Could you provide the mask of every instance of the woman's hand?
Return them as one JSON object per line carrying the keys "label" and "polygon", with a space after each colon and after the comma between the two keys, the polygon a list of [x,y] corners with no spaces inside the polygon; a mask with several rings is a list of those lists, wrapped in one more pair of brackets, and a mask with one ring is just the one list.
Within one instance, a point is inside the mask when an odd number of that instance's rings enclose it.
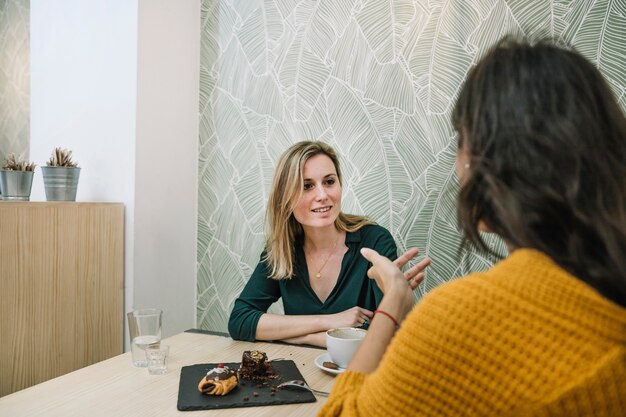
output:
{"label": "woman's hand", "polygon": [[409,250],[393,262],[371,249],[363,248],[360,253],[373,265],[368,271],[368,276],[376,281],[377,284],[387,299],[392,298],[399,308],[397,320],[402,321],[405,316],[413,306],[414,300],[414,290],[424,278],[423,270],[431,263],[430,259],[426,258],[408,270],[404,273],[399,269],[420,252],[415,248]]}
{"label": "woman's hand", "polygon": [[[422,282],[425,277],[424,271],[432,262],[430,258],[427,257],[403,273],[404,274],[405,279],[413,290]],[[419,254],[419,248],[412,248],[408,250],[401,256],[393,262],[398,268],[402,268],[408,261]]]}
{"label": "woman's hand", "polygon": [[317,332],[292,338],[282,339],[285,341],[297,344],[307,344],[325,347],[326,345],[326,330],[333,328],[344,327],[360,327],[367,321],[371,321],[374,314],[372,311],[356,306],[342,312],[328,315],[320,315],[325,330],[321,332]]}
{"label": "woman's hand", "polygon": [[404,273],[399,269],[419,253],[417,249],[412,249],[406,252],[394,262],[379,254],[375,250],[363,248],[360,253],[373,265],[368,271],[368,276],[376,281],[384,295],[378,307],[379,311],[384,312],[372,320],[366,336],[349,365],[347,369],[369,374],[376,370],[397,329],[396,324],[402,322],[414,304],[414,290],[424,277],[423,270],[432,262],[428,258],[422,261]]}
{"label": "woman's hand", "polygon": [[370,321],[373,316],[373,312],[369,310],[356,306],[342,312],[325,316],[327,320],[326,325],[327,329],[341,327],[359,327],[363,325],[365,321]]}
{"label": "woman's hand", "polygon": [[[384,295],[391,284],[393,279],[401,277],[397,273],[401,274],[404,280],[404,284],[408,284],[412,291],[422,282],[425,276],[423,270],[431,264],[431,259],[427,257],[403,273],[400,270],[407,262],[419,254],[419,248],[412,248],[408,250],[402,255],[392,262],[371,249],[363,248],[361,251],[362,255],[374,265],[368,271],[368,275],[371,279],[375,279],[379,287]],[[375,258],[379,261],[375,264],[371,257]],[[383,270],[385,275],[381,276]]]}

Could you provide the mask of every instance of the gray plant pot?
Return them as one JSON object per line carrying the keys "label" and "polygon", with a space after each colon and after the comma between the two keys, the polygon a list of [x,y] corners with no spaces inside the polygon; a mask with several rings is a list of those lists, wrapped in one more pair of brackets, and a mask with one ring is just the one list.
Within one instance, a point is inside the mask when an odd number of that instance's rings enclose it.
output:
{"label": "gray plant pot", "polygon": [[76,167],[66,167],[44,166],[41,167],[44,180],[45,193],[47,201],[75,201],[80,172],[80,168]]}
{"label": "gray plant pot", "polygon": [[24,171],[0,170],[0,194],[1,199],[6,200],[29,201],[30,197],[34,172],[32,171]]}

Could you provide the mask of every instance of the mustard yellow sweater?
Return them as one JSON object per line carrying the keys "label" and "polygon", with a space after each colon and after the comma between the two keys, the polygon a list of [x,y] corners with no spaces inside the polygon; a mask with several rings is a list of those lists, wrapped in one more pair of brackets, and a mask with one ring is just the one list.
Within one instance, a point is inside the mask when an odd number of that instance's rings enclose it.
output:
{"label": "mustard yellow sweater", "polygon": [[393,339],[377,370],[369,375],[348,371],[337,378],[330,398],[317,416],[608,416],[626,416],[626,310],[602,297],[593,289],[575,278],[537,251],[520,249],[488,271],[468,276],[440,286],[423,299],[408,316]]}

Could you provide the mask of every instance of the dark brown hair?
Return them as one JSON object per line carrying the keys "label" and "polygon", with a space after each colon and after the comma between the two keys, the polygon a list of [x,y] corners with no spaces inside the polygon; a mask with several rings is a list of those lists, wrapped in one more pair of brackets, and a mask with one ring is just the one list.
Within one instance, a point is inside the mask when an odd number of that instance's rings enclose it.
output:
{"label": "dark brown hair", "polygon": [[514,248],[531,248],[543,252],[559,265],[618,304],[626,307],[626,120],[611,90],[599,71],[576,51],[559,47],[545,41],[534,44],[509,38],[498,43],[470,72],[453,111],[453,123],[459,134],[459,146],[468,152],[470,160],[467,176],[460,189],[458,216],[467,241],[488,251],[478,232],[478,224],[482,222]]}

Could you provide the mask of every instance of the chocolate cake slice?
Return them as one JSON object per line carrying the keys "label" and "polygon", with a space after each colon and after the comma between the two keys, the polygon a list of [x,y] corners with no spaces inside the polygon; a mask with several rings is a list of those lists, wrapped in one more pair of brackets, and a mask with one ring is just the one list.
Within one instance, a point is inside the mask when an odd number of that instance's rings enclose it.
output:
{"label": "chocolate cake slice", "polygon": [[252,351],[244,351],[243,353],[241,365],[239,371],[238,370],[240,378],[257,381],[263,381],[269,379],[275,379],[276,376],[270,362],[267,357],[266,353],[261,351],[254,350]]}

